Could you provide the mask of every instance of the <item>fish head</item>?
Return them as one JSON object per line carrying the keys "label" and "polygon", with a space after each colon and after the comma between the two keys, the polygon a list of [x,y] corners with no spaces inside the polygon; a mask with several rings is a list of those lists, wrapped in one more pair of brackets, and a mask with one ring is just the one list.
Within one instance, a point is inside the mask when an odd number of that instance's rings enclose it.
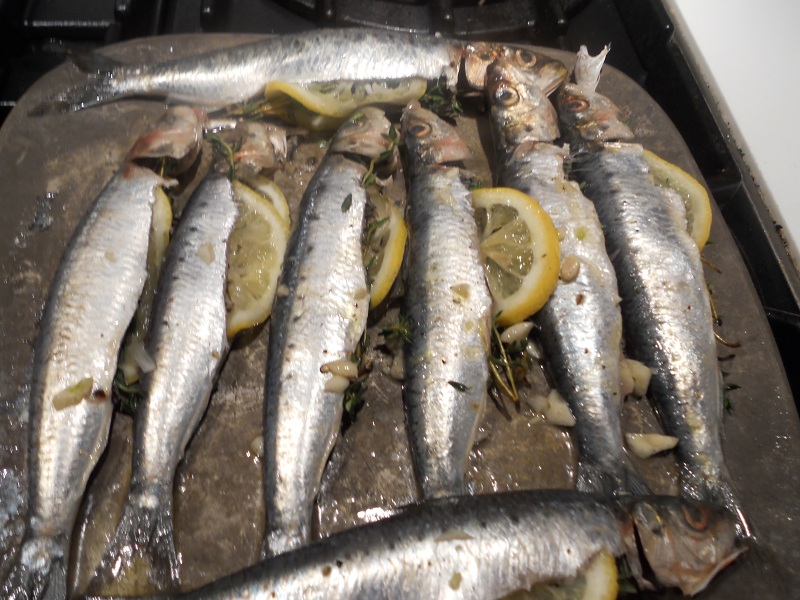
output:
{"label": "fish head", "polygon": [[517,47],[493,43],[477,42],[472,44],[468,44],[465,51],[464,66],[465,75],[470,85],[477,89],[483,89],[487,84],[487,72],[490,66],[498,59],[504,59],[506,63],[519,69],[521,74],[540,88],[547,95],[560,85],[567,76],[567,69],[564,64],[557,60],[536,52],[526,47]]}
{"label": "fish head", "polygon": [[441,164],[459,161],[469,158],[472,154],[467,144],[454,127],[415,101],[406,107],[401,118],[401,130],[410,155],[415,160],[420,160],[425,164]]}
{"label": "fish head", "polygon": [[[184,106],[175,106],[169,108],[165,114],[156,122],[153,128],[138,138],[128,155],[128,160],[170,158],[176,160],[180,166],[189,167],[199,152],[202,145],[204,128],[207,121],[207,116],[205,111],[199,108]],[[179,173],[182,169],[171,169]]]}
{"label": "fish head", "polygon": [[337,130],[331,144],[330,151],[355,154],[371,159],[377,159],[385,152],[391,149],[393,143],[389,134],[391,125],[384,112],[378,108],[369,106],[360,109],[353,113]]}
{"label": "fish head", "polygon": [[530,80],[506,58],[500,58],[490,65],[487,74],[487,93],[491,108],[498,146],[501,152],[510,152],[527,142],[554,141],[559,135],[558,122],[555,110],[543,90]]}
{"label": "fish head", "polygon": [[634,134],[628,126],[622,121],[620,109],[607,97],[588,88],[573,84],[568,84],[561,87],[557,95],[556,101],[560,118],[570,136],[585,142],[623,140],[630,140],[634,138]]}
{"label": "fish head", "polygon": [[687,595],[693,595],[702,591],[716,574],[732,562],[745,549],[737,544],[736,517],[722,507],[709,503],[673,497],[661,497],[653,499],[642,499],[634,503],[631,514],[643,555],[659,583],[665,586],[677,586]]}
{"label": "fish head", "polygon": [[233,157],[236,164],[237,172],[240,176],[245,175],[254,175],[262,171],[273,169],[287,158],[287,129],[283,126],[265,122],[249,121],[239,121],[232,132],[234,138],[236,150]]}

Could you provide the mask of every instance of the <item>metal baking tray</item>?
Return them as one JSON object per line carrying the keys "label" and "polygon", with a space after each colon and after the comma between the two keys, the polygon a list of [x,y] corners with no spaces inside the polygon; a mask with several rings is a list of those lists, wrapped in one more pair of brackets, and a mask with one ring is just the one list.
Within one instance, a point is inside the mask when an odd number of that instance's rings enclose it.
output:
{"label": "metal baking tray", "polygon": [[[5,367],[0,372],[0,553],[1,561],[20,543],[27,491],[27,384],[30,374],[31,350],[47,291],[63,251],[77,223],[120,164],[136,137],[166,109],[163,101],[126,100],[74,113],[29,117],[28,110],[57,91],[81,82],[85,76],[68,64],[49,72],[26,93],[0,130],[0,355]],[[800,588],[800,547],[800,423],[768,323],[736,246],[715,204],[711,240],[704,252],[707,280],[722,321],[717,330],[724,338],[742,343],[738,349],[718,346],[726,381],[741,387],[730,393],[732,408],[724,417],[724,449],[733,478],[758,537],[758,545],[716,578],[701,598],[753,597],[784,599]],[[257,562],[264,524],[261,464],[252,444],[261,436],[267,326],[237,344],[225,365],[207,413],[178,470],[175,486],[176,544],[182,559],[181,580],[190,589]],[[323,535],[378,518],[417,499],[401,401],[401,384],[382,374],[378,350],[375,364],[358,418],[341,436],[327,467],[318,504],[318,532]],[[471,493],[573,486],[575,453],[569,432],[540,421],[525,405],[500,407],[490,402],[468,466],[467,481]],[[115,415],[108,448],[87,489],[74,534],[71,578],[80,591],[114,528],[127,487],[131,453],[131,417]],[[694,159],[664,112],[635,82],[608,66],[598,88],[619,104],[642,144],[700,178]],[[141,39],[105,48],[103,52],[126,63],[156,61],[250,41],[253,35],[189,35]],[[486,116],[470,111],[457,124],[477,155],[470,165],[484,182],[491,183],[490,129]],[[656,492],[675,493],[676,463],[669,454],[638,463]],[[312,170],[306,155],[291,164],[292,173],[276,174],[294,211]],[[659,428],[647,401],[628,400],[624,409],[624,424],[634,431]],[[391,304],[371,318],[371,340],[380,341],[380,325],[391,319],[398,309]],[[134,575],[120,591],[145,592],[147,586]],[[572,55],[555,49],[534,48],[572,65]],[[678,596],[668,591],[657,597]]]}

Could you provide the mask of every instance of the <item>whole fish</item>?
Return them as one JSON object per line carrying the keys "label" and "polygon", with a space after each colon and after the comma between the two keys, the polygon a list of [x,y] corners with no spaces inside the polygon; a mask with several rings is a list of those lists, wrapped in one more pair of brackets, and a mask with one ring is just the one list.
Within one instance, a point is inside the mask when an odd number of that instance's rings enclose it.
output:
{"label": "whole fish", "polygon": [[373,160],[390,148],[390,125],[383,112],[375,108],[364,108],[341,126],[302,199],[298,223],[289,240],[282,278],[279,284],[271,318],[265,391],[265,495],[267,518],[265,553],[272,556],[310,542],[313,510],[325,464],[336,440],[341,423],[346,375],[342,375],[343,361],[349,361],[365,329],[369,303],[369,293],[362,257],[362,228],[367,197],[361,182],[367,171],[362,161],[353,160],[353,154]]}
{"label": "whole fish", "polygon": [[[566,179],[563,168],[565,149],[549,143],[559,136],[557,116],[546,94],[534,79],[525,76],[507,61],[500,59],[489,68],[487,90],[491,105],[491,120],[501,165],[499,183],[519,190],[535,198],[550,216],[559,232],[560,250],[565,269],[551,297],[535,318],[556,388],[567,401],[576,419],[574,430],[580,452],[577,477],[578,490],[607,494],[647,490],[627,461],[622,441],[620,377],[622,326],[616,275],[605,248],[603,231],[592,203],[581,192],[577,184]],[[543,84],[553,86],[549,78]]]}
{"label": "whole fish", "polygon": [[89,84],[64,92],[49,100],[34,112],[56,108],[75,110],[130,96],[157,96],[209,107],[219,107],[244,101],[260,95],[268,82],[277,80],[298,83],[339,80],[376,80],[418,77],[433,80],[445,77],[449,86],[454,87],[457,81],[463,48],[463,43],[436,37],[409,33],[352,28],[348,29],[323,29],[288,35],[277,36],[256,42],[174,60],[150,64],[120,64],[98,55],[82,59],[78,66],[93,73]]}
{"label": "whole fish", "polygon": [[405,381],[403,395],[420,489],[425,499],[464,493],[464,473],[479,421],[486,406],[492,310],[492,302],[485,278],[470,193],[462,181],[459,169],[443,165],[470,156],[469,148],[454,128],[417,104],[406,107],[401,123],[410,164],[410,183],[408,217],[409,235],[409,260],[405,312],[411,323],[411,338],[405,352]]}
{"label": "whole fish", "polygon": [[[28,477],[29,490],[26,532],[19,553],[1,590],[4,598],[65,598],[71,533],[86,483],[106,444],[113,410],[111,395],[121,341],[133,316],[147,276],[146,268],[152,209],[158,188],[167,182],[153,172],[126,160],[125,164],[101,192],[70,241],[50,289],[34,348],[30,401]],[[152,147],[176,148],[192,137],[173,130],[161,131],[158,127],[142,138]],[[137,156],[147,155],[148,149],[137,143]],[[196,125],[188,118],[187,126],[194,129]],[[184,140],[173,143],[176,133]]]}
{"label": "whole fish", "polygon": [[147,350],[156,368],[142,379],[143,401],[137,409],[134,425],[134,448],[130,490],[114,537],[96,571],[97,583],[119,577],[137,555],[149,550],[151,557],[150,579],[160,588],[179,584],[179,565],[173,541],[173,480],[178,463],[207,406],[216,376],[227,354],[225,293],[228,240],[237,216],[231,182],[225,177],[210,175],[197,189],[185,209],[165,261],[156,298]]}
{"label": "whole fish", "polygon": [[[414,506],[388,518],[340,533],[307,547],[271,559],[179,597],[209,600],[288,598],[499,598],[547,582],[576,577],[599,552],[625,557],[641,588],[647,589],[656,584],[679,587],[687,595],[699,593],[717,573],[741,553],[736,540],[734,518],[725,510],[715,506],[666,496],[607,500],[574,492],[520,492],[441,499]],[[654,582],[642,576],[646,565]]]}
{"label": "whole fish", "polygon": [[619,109],[594,90],[602,62],[591,65],[585,48],[580,49],[576,73],[581,75],[576,84],[563,86],[558,95],[559,116],[578,148],[573,173],[587,184],[583,192],[593,200],[605,232],[606,244],[617,274],[628,352],[652,370],[650,391],[667,432],[679,439],[676,449],[683,496],[719,503],[738,515],[741,536],[751,535],[735,494],[723,456],[720,437],[722,421],[721,377],[718,364],[710,303],[697,246],[688,233],[684,203],[676,193],[653,184],[639,144],[606,141],[634,135],[618,118]]}

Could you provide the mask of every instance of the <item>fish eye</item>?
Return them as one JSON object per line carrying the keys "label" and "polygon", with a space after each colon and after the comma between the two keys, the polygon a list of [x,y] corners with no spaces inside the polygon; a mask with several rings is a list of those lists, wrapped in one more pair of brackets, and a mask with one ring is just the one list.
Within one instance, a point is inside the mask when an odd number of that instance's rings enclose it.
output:
{"label": "fish eye", "polygon": [[495,98],[500,105],[506,107],[512,106],[519,101],[519,95],[514,88],[505,83],[506,84],[499,85],[495,94]]}
{"label": "fish eye", "polygon": [[432,128],[431,128],[430,124],[419,121],[416,121],[410,125],[407,131],[412,136],[418,138],[423,138],[430,134]]}
{"label": "fish eye", "polygon": [[531,66],[535,64],[537,59],[536,55],[532,52],[526,49],[519,49],[516,53],[519,63],[526,66]]}
{"label": "fish eye", "polygon": [[589,106],[589,102],[585,99],[574,96],[569,96],[564,103],[564,107],[571,112],[580,112],[587,109]]}
{"label": "fish eye", "polygon": [[705,508],[694,504],[684,503],[681,507],[681,511],[685,521],[693,530],[701,532],[707,530],[709,523],[709,513]]}

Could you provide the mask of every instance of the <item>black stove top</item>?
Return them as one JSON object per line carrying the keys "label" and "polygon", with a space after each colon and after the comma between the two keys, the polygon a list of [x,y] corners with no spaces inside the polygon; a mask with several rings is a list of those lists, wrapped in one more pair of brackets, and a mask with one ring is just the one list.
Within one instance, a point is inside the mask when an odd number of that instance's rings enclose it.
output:
{"label": "black stove top", "polygon": [[197,32],[290,33],[321,26],[368,25],[392,29],[440,33],[464,38],[521,42],[572,50],[585,43],[594,52],[609,42],[614,46],[608,62],[642,85],[672,119],[686,141],[744,257],[775,335],[795,398],[800,398],[800,376],[792,367],[800,358],[800,279],[756,185],[747,174],[729,130],[704,93],[692,66],[694,62],[687,49],[675,35],[674,25],[660,0],[414,0],[161,0],[0,0],[0,124],[30,85],[73,53],[86,52],[108,44],[142,36]]}

